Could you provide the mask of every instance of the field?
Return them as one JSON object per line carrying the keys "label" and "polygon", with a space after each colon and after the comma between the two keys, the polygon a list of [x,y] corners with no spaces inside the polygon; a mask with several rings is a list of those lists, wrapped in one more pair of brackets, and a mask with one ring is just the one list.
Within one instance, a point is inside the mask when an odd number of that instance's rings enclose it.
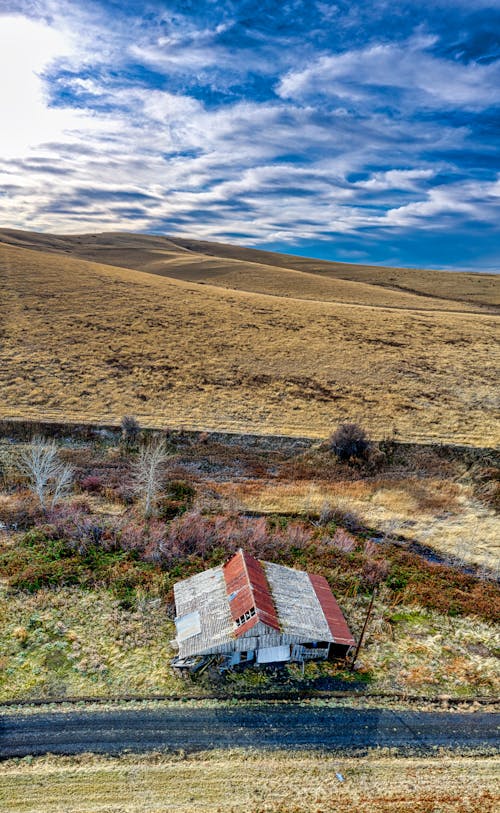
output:
{"label": "field", "polygon": [[[263,558],[326,575],[356,637],[361,632],[375,576],[380,586],[356,673],[346,673],[344,664],[309,665],[303,679],[311,686],[318,679],[362,684],[366,690],[434,696],[443,693],[457,697],[500,694],[497,621],[500,616],[500,592],[493,579],[498,562],[498,536],[493,533],[497,495],[491,460],[477,452],[388,445],[374,474],[370,469],[338,462],[333,454],[319,445],[304,449],[297,442],[260,439],[255,443],[170,432],[158,517],[145,524],[139,499],[130,490],[130,469],[137,451],[127,448],[108,430],[104,438],[96,428],[97,440],[78,441],[75,436],[60,438],[60,456],[76,468],[73,491],[44,518],[13,464],[24,444],[11,439],[0,446],[3,486],[0,496],[0,662],[0,701],[61,696],[117,696],[125,694],[205,694],[215,687],[222,692],[275,689],[274,676],[249,670],[223,678],[216,672],[197,682],[186,684],[171,671],[173,627],[172,585],[179,579],[225,560],[241,545]],[[436,536],[434,549],[453,556],[449,563],[428,562],[411,541],[429,542],[425,529],[449,526],[451,538],[463,520],[461,534],[441,547]],[[291,667],[283,678],[290,685],[304,685],[300,670]],[[469,534],[475,521],[481,541]],[[421,518],[411,526],[408,510]]]}
{"label": "field", "polygon": [[[230,698],[235,691],[259,690],[262,694],[277,689],[272,674],[258,673],[252,670],[231,675],[224,681],[216,673],[203,680],[187,683],[173,673],[169,663],[176,653],[169,643],[175,635],[173,621],[165,611],[165,603],[144,591],[134,607],[126,608],[112,592],[103,588],[62,587],[58,589],[41,588],[33,595],[0,593],[0,701],[58,697],[114,697],[128,695],[203,695],[215,689]],[[334,678],[344,681],[346,690],[358,680],[364,681],[367,692],[406,692],[424,697],[442,694],[459,698],[482,696],[499,697],[500,677],[498,666],[498,636],[494,624],[477,618],[451,618],[415,605],[399,604],[385,591],[377,601],[357,672],[353,675],[346,673],[344,664],[308,664],[303,680],[298,667],[290,666],[281,679],[281,688],[310,685],[317,679]],[[360,633],[368,602],[364,596],[342,598],[342,606],[356,635]]]}
{"label": "field", "polygon": [[78,758],[50,757],[6,762],[0,768],[0,803],[5,813],[39,813],[39,799],[43,797],[45,813],[133,813],[158,813],[167,809],[180,813],[246,810],[253,813],[348,813],[354,810],[364,813],[405,813],[411,809],[415,813],[493,813],[499,805],[498,783],[499,777],[498,761],[493,758],[445,755],[428,758],[395,758],[388,755],[373,753],[361,759],[327,755],[256,754],[235,751],[230,753],[214,752],[208,754],[137,757],[130,755],[115,759],[84,755]]}
{"label": "field", "polygon": [[[0,251],[3,297],[0,384],[2,391],[1,416],[109,422],[134,413],[144,425],[216,429],[325,438],[340,419],[353,419],[363,424],[375,439],[393,434],[405,440],[450,442],[493,447],[500,437],[495,411],[497,364],[493,350],[497,331],[495,277],[425,272],[409,291],[408,271],[351,266],[327,268],[298,260],[295,268],[285,268],[279,255],[265,255],[266,263],[245,259],[209,256],[203,243],[193,248],[159,238],[121,235],[63,238],[4,231]],[[228,253],[230,247],[211,246],[211,252]]]}
{"label": "field", "polygon": [[496,275],[484,274],[443,272],[330,262],[246,248],[239,246],[149,235],[114,233],[57,236],[4,229],[0,231],[0,240],[7,244],[51,253],[55,252],[95,262],[133,269],[194,282],[208,282],[225,287],[275,295],[383,306],[437,310],[492,310],[500,305],[500,287]]}
{"label": "field", "polygon": [[320,513],[323,506],[334,506],[341,512],[352,512],[370,526],[389,537],[400,537],[420,542],[462,563],[472,563],[488,568],[494,573],[498,572],[500,557],[499,519],[497,510],[479,499],[471,482],[463,474],[459,482],[453,480],[450,472],[425,476],[415,472],[393,476],[375,476],[361,480],[323,478],[282,480],[258,479],[217,484],[214,488],[221,497],[223,506],[265,513],[290,513],[305,516],[311,512]]}
{"label": "field", "polygon": [[[326,575],[357,636],[375,583],[379,591],[355,679],[373,691],[406,692],[426,696],[445,692],[456,697],[499,694],[498,645],[494,624],[499,616],[498,458],[492,450],[500,437],[496,411],[497,279],[491,276],[330,264],[226,246],[124,234],[54,237],[5,230],[0,235],[3,307],[0,318],[0,418],[18,418],[18,425],[3,421],[0,448],[0,699],[137,693],[181,694],[187,688],[171,673],[172,587],[176,580],[223,561],[242,545],[260,557]],[[60,457],[76,469],[72,491],[43,517],[16,466],[15,456],[34,430],[30,421],[80,421],[88,433],[56,432]],[[138,447],[128,447],[110,425],[134,414],[142,426],[160,429],[169,449],[158,512],[146,523],[130,477]],[[373,442],[367,461],[341,463],[323,440],[345,419],[359,421]],[[273,677],[248,671],[219,681],[223,691],[273,688]],[[304,679],[351,680],[343,665],[308,666]],[[303,678],[291,669],[285,679],[294,685]],[[188,688],[203,695],[210,681]]]}

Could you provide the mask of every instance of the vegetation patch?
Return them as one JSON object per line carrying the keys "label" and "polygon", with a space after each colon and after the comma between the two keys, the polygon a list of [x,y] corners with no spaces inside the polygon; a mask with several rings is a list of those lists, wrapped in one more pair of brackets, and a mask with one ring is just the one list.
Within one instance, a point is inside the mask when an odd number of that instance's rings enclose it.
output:
{"label": "vegetation patch", "polygon": [[[498,767],[494,757],[477,757],[443,754],[430,758],[397,758],[388,753],[370,753],[361,759],[329,754],[248,753],[243,751],[215,752],[194,755],[178,754],[125,755],[118,758],[94,756],[29,758],[5,762],[0,769],[0,799],[11,813],[39,813],[38,801],[42,796],[46,813],[115,810],[139,813],[160,813],[168,799],[168,808],[178,813],[250,810],[257,813],[349,813],[354,810],[364,813],[407,813],[411,799],[411,810],[420,813],[435,811],[442,813],[492,813],[498,809]],[[32,792],[35,785],[37,789],[37,800]]]}
{"label": "vegetation patch", "polygon": [[[413,550],[393,532],[382,533],[352,506],[390,489],[410,494],[413,482],[420,486],[415,500],[425,500],[430,513],[443,510],[432,501],[442,482],[451,484],[449,491],[441,489],[441,499],[458,500],[452,481],[464,464],[432,451],[382,450],[375,474],[373,456],[342,461],[325,447],[295,452],[287,448],[228,444],[208,437],[176,439],[164,432],[159,446],[150,435],[141,455],[142,433],[132,437],[113,437],[77,444],[70,439],[57,441],[57,459],[73,473],[70,488],[52,503],[53,481],[47,481],[47,500],[43,505],[26,470],[16,468],[19,452],[30,444],[0,445],[4,488],[0,494],[0,609],[0,698],[9,699],[63,695],[115,695],[143,692],[165,694],[217,691],[273,690],[277,686],[331,686],[363,684],[370,690],[405,691],[415,694],[492,695],[500,690],[493,625],[500,616],[500,590],[491,573],[436,562],[431,549]],[[355,673],[349,672],[344,664],[307,665],[302,675],[293,667],[278,674],[248,669],[225,677],[213,669],[193,684],[184,684],[170,671],[174,583],[228,559],[241,547],[257,557],[326,576],[356,637],[360,634],[374,588],[378,592]],[[137,630],[133,647],[116,642],[131,625]],[[313,479],[313,468],[321,470],[321,478]],[[155,483],[147,498],[151,474]]]}

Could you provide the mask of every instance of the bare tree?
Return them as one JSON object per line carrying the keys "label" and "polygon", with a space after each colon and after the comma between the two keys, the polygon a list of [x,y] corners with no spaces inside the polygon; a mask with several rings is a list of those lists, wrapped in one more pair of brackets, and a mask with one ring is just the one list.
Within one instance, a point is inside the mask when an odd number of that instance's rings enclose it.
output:
{"label": "bare tree", "polygon": [[163,439],[156,439],[141,447],[137,457],[133,464],[133,476],[136,493],[142,498],[144,505],[144,515],[146,519],[150,518],[154,511],[161,486],[162,478],[162,470],[168,458],[165,443]]}
{"label": "bare tree", "polygon": [[18,469],[27,477],[30,490],[36,495],[43,511],[53,507],[70,488],[74,474],[72,466],[64,463],[59,459],[58,450],[55,442],[46,440],[40,437],[35,437],[28,446],[21,451],[18,458]]}

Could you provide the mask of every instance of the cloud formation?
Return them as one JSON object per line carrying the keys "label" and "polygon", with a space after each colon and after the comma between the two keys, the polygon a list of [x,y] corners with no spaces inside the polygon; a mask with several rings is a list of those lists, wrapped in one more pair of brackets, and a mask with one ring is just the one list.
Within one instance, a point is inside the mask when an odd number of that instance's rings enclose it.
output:
{"label": "cloud formation", "polygon": [[114,229],[188,235],[347,260],[354,258],[411,265],[461,266],[494,269],[498,253],[498,173],[495,150],[500,100],[500,64],[493,34],[499,18],[495,3],[435,3],[433,12],[414,2],[337,3],[269,0],[211,3],[57,0],[6,0],[0,14],[0,66],[9,79],[0,90],[3,125],[0,132],[0,222],[7,226],[61,232]]}

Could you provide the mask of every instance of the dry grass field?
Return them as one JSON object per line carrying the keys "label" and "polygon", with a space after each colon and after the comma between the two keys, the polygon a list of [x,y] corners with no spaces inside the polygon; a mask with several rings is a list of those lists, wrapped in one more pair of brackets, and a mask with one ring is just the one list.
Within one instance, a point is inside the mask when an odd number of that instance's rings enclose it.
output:
{"label": "dry grass field", "polygon": [[[108,421],[118,420],[125,414],[135,414],[143,425],[167,426],[325,437],[342,418],[360,421],[375,439],[397,432],[400,438],[493,446],[500,437],[496,411],[497,360],[494,353],[498,321],[489,308],[493,301],[493,277],[426,272],[419,295],[403,290],[408,278],[393,269],[396,281],[390,289],[383,269],[380,285],[368,269],[362,282],[335,278],[335,272],[289,270],[242,260],[216,260],[160,238],[117,235],[95,238],[93,250],[82,238],[55,238],[4,231],[0,251],[2,295],[0,370],[0,416]],[[78,252],[112,263],[147,268],[146,272],[74,258]],[[453,289],[463,301],[446,299]],[[160,252],[156,270],[151,255]]]}
{"label": "dry grass field", "polygon": [[335,481],[322,479],[281,481],[252,479],[248,481],[220,483],[212,486],[228,508],[268,513],[290,513],[307,515],[312,512],[319,513],[325,505],[342,512],[352,512],[364,522],[390,537],[400,536],[420,542],[464,563],[474,563],[497,573],[500,561],[500,529],[497,511],[481,503],[474,495],[470,482],[457,482],[447,476],[422,478],[411,474],[397,478],[372,477],[367,480],[348,481],[340,479]]}
{"label": "dry grass field", "polygon": [[41,797],[45,813],[157,813],[168,810],[177,813],[214,813],[244,810],[252,813],[365,813],[494,813],[500,803],[498,761],[491,757],[444,755],[431,758],[399,758],[373,753],[363,758],[346,758],[342,756],[280,753],[261,755],[235,751],[180,755],[125,756],[113,759],[88,755],[77,757],[49,757],[5,762],[0,768],[0,805],[5,813],[39,813]]}
{"label": "dry grass field", "polygon": [[59,236],[0,229],[0,241],[21,247],[64,254],[100,263],[139,270],[194,282],[202,282],[271,295],[382,306],[431,310],[481,310],[500,306],[500,287],[497,276],[492,274],[456,273],[339,263],[245,248],[239,246],[149,235],[114,233]]}
{"label": "dry grass field", "polygon": [[[167,615],[164,602],[147,594],[128,610],[104,588],[86,589],[65,587],[40,590],[34,594],[0,592],[0,701],[58,697],[115,697],[129,694],[202,695],[216,686],[230,696],[236,690],[276,688],[272,676],[251,670],[231,675],[228,683],[195,682],[186,684],[169,666],[175,652],[169,643],[175,634],[173,622]],[[454,697],[498,696],[500,692],[500,673],[498,667],[499,638],[494,624],[477,618],[463,617],[449,618],[437,612],[396,603],[387,590],[378,597],[355,677],[369,677],[370,691],[405,692],[426,697],[444,694]],[[352,630],[358,637],[366,615],[368,596],[340,599]],[[344,664],[307,664],[306,679],[345,677]],[[300,680],[299,667],[289,666],[290,678]]]}

